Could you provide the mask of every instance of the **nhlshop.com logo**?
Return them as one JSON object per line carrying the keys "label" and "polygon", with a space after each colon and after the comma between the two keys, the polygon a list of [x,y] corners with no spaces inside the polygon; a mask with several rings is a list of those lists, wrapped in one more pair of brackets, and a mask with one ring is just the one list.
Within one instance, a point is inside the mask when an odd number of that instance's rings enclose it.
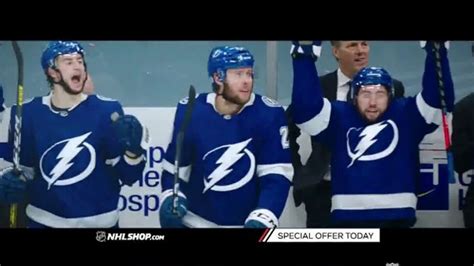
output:
{"label": "nhlshop.com logo", "polygon": [[98,242],[115,241],[161,241],[165,240],[165,235],[160,235],[148,233],[108,233],[104,231],[97,231],[96,235],[96,239]]}

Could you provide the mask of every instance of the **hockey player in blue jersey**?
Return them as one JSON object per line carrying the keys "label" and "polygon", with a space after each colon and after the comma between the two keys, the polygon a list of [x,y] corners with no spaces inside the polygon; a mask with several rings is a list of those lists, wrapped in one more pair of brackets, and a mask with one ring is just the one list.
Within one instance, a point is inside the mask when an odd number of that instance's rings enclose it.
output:
{"label": "hockey player in blue jersey", "polygon": [[189,227],[236,227],[261,228],[278,226],[278,221],[286,202],[293,172],[287,137],[287,124],[283,108],[274,100],[253,93],[254,77],[253,72],[254,58],[247,49],[237,46],[215,47],[211,52],[208,63],[208,73],[213,82],[213,93],[199,94],[196,98],[191,119],[185,133],[180,170],[181,175],[177,214],[173,213],[173,185],[176,136],[185,112],[187,99],[182,100],[178,105],[175,118],[172,140],[168,147],[163,165],[162,192],[160,199],[160,222],[162,227]]}
{"label": "hockey player in blue jersey", "polygon": [[[20,163],[22,172],[20,177],[10,167],[2,170],[0,178],[4,184],[0,199],[10,203],[18,201],[19,196],[27,196],[29,201],[26,211],[29,220],[28,227],[76,228],[81,227],[106,228],[118,226],[118,202],[121,184],[131,185],[141,177],[145,164],[145,148],[147,137],[146,131],[135,117],[123,114],[123,109],[118,101],[94,95],[87,95],[83,92],[87,76],[87,70],[84,50],[78,42],[68,41],[52,41],[42,53],[41,64],[52,90],[49,95],[35,98],[23,104]],[[12,146],[16,106],[12,110],[9,139]],[[12,190],[17,197],[9,197]]]}
{"label": "hockey player in blue jersey", "polygon": [[[317,72],[314,61],[320,51],[320,42],[306,43],[293,42],[292,49],[294,76],[292,98],[295,121],[301,129],[329,147],[333,153],[331,160],[331,174],[333,178],[331,218],[335,227],[410,227],[415,223],[417,199],[415,193],[415,179],[419,170],[417,166],[418,146],[425,135],[432,132],[441,122],[441,104],[435,65],[434,42],[422,42],[426,55],[425,68],[422,83],[422,91],[415,96],[404,99],[393,99],[392,79],[387,71],[382,68],[374,67],[363,68],[354,78],[352,85],[352,102],[330,102],[322,96]],[[447,49],[442,43],[439,51],[441,62],[442,75],[445,88],[445,98],[449,111],[454,105],[454,91],[447,54]]]}

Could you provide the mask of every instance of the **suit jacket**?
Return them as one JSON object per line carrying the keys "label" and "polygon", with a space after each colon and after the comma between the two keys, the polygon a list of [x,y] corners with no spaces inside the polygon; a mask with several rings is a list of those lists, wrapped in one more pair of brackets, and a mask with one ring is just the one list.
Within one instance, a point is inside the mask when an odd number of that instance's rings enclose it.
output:
{"label": "suit jacket", "polygon": [[455,105],[452,124],[453,128],[452,137],[452,150],[454,158],[454,166],[457,173],[462,174],[470,169],[474,168],[474,93],[472,93],[462,99]]}
{"label": "suit jacket", "polygon": [[[293,194],[296,206],[298,206],[303,202],[305,191],[319,184],[323,179],[324,175],[328,172],[330,163],[331,153],[327,146],[311,140],[312,146],[312,151],[305,166],[301,164],[299,152],[299,146],[296,141],[300,134],[300,130],[293,121],[292,114],[292,106],[290,105],[286,111],[289,127],[289,138],[293,165],[295,172],[293,180]],[[320,77],[320,81],[324,97],[331,101],[337,100],[337,70]],[[394,97],[404,97],[405,90],[403,84],[399,81],[393,78],[394,92]]]}

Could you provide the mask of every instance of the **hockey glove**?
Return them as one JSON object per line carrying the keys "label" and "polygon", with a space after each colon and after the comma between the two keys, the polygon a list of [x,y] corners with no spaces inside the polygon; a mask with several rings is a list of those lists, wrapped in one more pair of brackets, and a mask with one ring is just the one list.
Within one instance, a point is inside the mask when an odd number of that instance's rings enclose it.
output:
{"label": "hockey glove", "polygon": [[445,44],[444,45],[444,49],[445,47],[447,51],[448,49],[449,51],[450,43],[449,41],[420,41],[420,44],[421,48],[425,49],[425,51],[430,52],[430,51],[434,52],[434,43],[436,42]]}
{"label": "hockey glove", "polygon": [[244,228],[270,228],[277,227],[278,225],[278,218],[270,211],[266,209],[258,209],[253,211],[252,211],[246,220],[244,226]]}
{"label": "hockey glove", "polygon": [[4,203],[11,204],[20,202],[24,200],[26,195],[26,180],[33,180],[33,172],[28,170],[17,172],[13,171],[13,167],[8,167],[1,170],[0,173],[0,201]]}
{"label": "hockey glove", "polygon": [[290,51],[291,56],[294,58],[301,56],[307,56],[312,57],[315,61],[320,57],[322,41],[292,41],[292,45]]}
{"label": "hockey glove", "polygon": [[186,228],[182,223],[182,218],[187,212],[187,199],[180,194],[177,199],[177,213],[173,213],[173,197],[171,196],[166,197],[164,201],[162,202],[159,213],[160,215],[160,223],[162,228]]}
{"label": "hockey glove", "polygon": [[119,144],[122,147],[124,154],[131,158],[137,158],[144,154],[145,150],[142,146],[142,141],[143,137],[148,138],[146,130],[142,126],[136,117],[132,115],[125,115],[121,116],[114,121],[113,126],[117,135]]}

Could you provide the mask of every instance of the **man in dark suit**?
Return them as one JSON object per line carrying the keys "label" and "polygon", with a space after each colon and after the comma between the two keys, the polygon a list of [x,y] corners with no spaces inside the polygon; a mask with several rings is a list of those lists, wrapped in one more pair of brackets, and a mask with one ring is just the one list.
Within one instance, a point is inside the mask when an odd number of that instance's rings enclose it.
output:
{"label": "man in dark suit", "polygon": [[[467,171],[474,168],[474,93],[472,93],[461,99],[455,106],[452,123],[453,128],[452,139],[452,148],[454,159],[454,168],[459,175],[463,175]],[[464,206],[462,210],[463,212],[464,224],[466,228],[474,228],[474,182],[471,180],[466,194]]]}
{"label": "man in dark suit", "polygon": [[[296,141],[300,134],[300,130],[293,121],[291,113],[292,108],[291,105],[287,109],[287,114],[289,125],[289,137],[292,156],[292,162],[294,167],[295,173],[293,180],[294,187],[293,194],[296,206],[304,202],[307,215],[307,221],[306,223],[308,228],[330,227],[331,197],[332,198],[330,176],[330,161],[331,153],[325,146],[319,143],[312,141],[312,151],[305,166],[302,164],[299,153],[299,145]],[[323,91],[324,97],[331,101],[339,100],[343,101],[350,100],[350,83],[353,76],[361,69],[368,65],[370,47],[368,41],[331,41],[333,55],[338,63],[339,68],[335,71],[320,77],[320,80]],[[393,83],[395,91],[395,97],[404,97],[404,86],[400,81],[393,79]]]}

